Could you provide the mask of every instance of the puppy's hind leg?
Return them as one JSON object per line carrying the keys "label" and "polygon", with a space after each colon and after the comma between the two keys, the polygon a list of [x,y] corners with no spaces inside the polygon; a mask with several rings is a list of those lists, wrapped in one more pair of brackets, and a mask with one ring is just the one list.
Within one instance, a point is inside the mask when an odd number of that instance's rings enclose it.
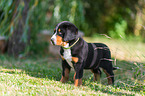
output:
{"label": "puppy's hind leg", "polygon": [[101,65],[103,66],[101,66],[104,72],[105,73],[108,80],[108,83],[109,85],[114,84],[114,76],[112,63],[113,62],[105,61],[100,62],[103,63]]}
{"label": "puppy's hind leg", "polygon": [[[114,84],[114,74],[112,70],[107,70],[102,68],[107,77],[108,81],[108,83],[109,85]],[[111,71],[112,71],[112,72],[111,73]]]}
{"label": "puppy's hind leg", "polygon": [[102,71],[98,68],[99,69],[91,69],[91,70],[94,75],[94,81],[100,82],[101,72]]}

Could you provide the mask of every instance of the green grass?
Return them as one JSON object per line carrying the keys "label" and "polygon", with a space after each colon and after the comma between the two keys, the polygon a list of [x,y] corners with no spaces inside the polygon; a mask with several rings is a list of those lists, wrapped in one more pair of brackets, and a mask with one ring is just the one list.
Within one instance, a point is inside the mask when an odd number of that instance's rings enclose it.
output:
{"label": "green grass", "polygon": [[[74,70],[71,71],[70,76],[69,82],[64,84],[60,83],[59,81],[61,77],[61,64],[60,59],[55,59],[50,56],[36,56],[26,57],[22,59],[16,59],[12,57],[10,57],[6,55],[0,55],[0,96],[19,96],[23,95],[28,96],[94,96],[98,95],[103,96],[114,95],[118,96],[122,95],[127,96],[125,95],[132,96],[141,96],[145,95],[145,63],[141,59],[139,62],[134,60],[134,61],[124,58],[126,59],[115,57],[118,54],[114,52],[113,53],[112,55],[114,59],[116,58],[116,63],[114,60],[114,66],[117,66],[121,68],[121,69],[114,71],[115,75],[115,82],[114,86],[108,86],[107,83],[107,79],[104,73],[102,71],[101,83],[94,82],[93,79],[93,74],[88,70],[87,69],[84,73],[83,80],[83,85],[79,87],[76,87],[72,84],[74,84],[73,78]],[[105,43],[111,47],[119,46],[121,41],[117,41],[117,42],[113,40],[112,39],[112,44],[110,44],[111,41],[106,39],[99,38],[91,40],[89,37],[90,42],[91,41],[101,41]],[[142,47],[140,51],[144,51],[144,44],[141,44]],[[134,46],[130,43],[126,46],[125,44],[125,47],[130,46]],[[140,54],[136,55],[142,58]],[[131,56],[132,56],[132,54],[126,55]],[[121,51],[125,51],[123,48]],[[113,50],[112,47],[111,50]]]}

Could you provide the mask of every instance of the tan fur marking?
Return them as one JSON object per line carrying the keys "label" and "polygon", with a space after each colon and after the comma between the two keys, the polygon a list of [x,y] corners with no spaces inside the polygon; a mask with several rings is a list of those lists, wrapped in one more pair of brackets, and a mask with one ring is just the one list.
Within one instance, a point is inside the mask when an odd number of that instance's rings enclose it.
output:
{"label": "tan fur marking", "polygon": [[74,84],[76,87],[82,85],[82,79],[75,79],[76,73],[75,73],[73,78],[74,80]]}
{"label": "tan fur marking", "polygon": [[76,63],[77,63],[79,59],[77,58],[79,57],[72,57],[72,61]]}
{"label": "tan fur marking", "polygon": [[64,71],[65,75],[64,77],[63,75],[61,79],[60,82],[65,83],[68,81],[69,77],[70,70],[67,68],[65,68],[65,73]]}
{"label": "tan fur marking", "polygon": [[82,85],[82,79],[75,79],[75,85],[76,87]]}
{"label": "tan fur marking", "polygon": [[75,82],[75,79],[76,73],[75,73],[73,78]]}
{"label": "tan fur marking", "polygon": [[102,68],[107,77],[108,81],[108,84],[111,85],[112,83],[111,75],[109,73],[108,74],[106,70]]}
{"label": "tan fur marking", "polygon": [[56,45],[66,46],[67,44],[67,42],[63,42],[62,39],[62,37],[57,35],[56,38],[57,38],[56,43]]}
{"label": "tan fur marking", "polygon": [[61,30],[62,29],[58,29],[59,33]]}
{"label": "tan fur marking", "polygon": [[57,35],[56,37],[57,41],[56,39],[56,45],[62,45],[63,41],[62,43],[62,37]]}

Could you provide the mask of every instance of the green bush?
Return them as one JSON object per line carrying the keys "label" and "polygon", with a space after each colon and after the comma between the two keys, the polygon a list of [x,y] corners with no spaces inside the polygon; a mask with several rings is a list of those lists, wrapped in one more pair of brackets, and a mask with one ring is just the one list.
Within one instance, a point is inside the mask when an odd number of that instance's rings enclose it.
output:
{"label": "green bush", "polygon": [[117,38],[115,39],[121,38],[126,39],[126,33],[125,32],[127,28],[127,22],[124,20],[120,20],[122,21],[118,23],[118,21],[115,25],[114,30],[110,30],[109,33],[109,35],[113,38]]}

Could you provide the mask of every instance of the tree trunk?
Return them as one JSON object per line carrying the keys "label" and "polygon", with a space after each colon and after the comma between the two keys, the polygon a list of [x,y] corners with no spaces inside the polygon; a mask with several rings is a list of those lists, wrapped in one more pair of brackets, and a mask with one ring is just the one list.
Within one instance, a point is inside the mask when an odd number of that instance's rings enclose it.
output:
{"label": "tree trunk", "polygon": [[[26,42],[25,43],[22,39],[23,33],[24,35],[24,30],[26,22],[26,20],[29,8],[29,4],[30,0],[17,0],[14,2],[16,6],[17,9],[19,5],[21,2],[24,2],[24,7],[22,11],[20,17],[19,15],[17,24],[15,21],[14,28],[15,28],[13,32],[11,37],[9,38],[8,49],[8,54],[10,55],[14,55],[12,56],[18,57],[19,55],[20,54],[25,51],[25,49],[28,43],[29,43],[29,39],[30,35],[29,37],[30,32],[31,31],[27,30],[28,31],[25,38],[26,38]],[[15,19],[18,14],[17,10],[14,14],[14,17]]]}

